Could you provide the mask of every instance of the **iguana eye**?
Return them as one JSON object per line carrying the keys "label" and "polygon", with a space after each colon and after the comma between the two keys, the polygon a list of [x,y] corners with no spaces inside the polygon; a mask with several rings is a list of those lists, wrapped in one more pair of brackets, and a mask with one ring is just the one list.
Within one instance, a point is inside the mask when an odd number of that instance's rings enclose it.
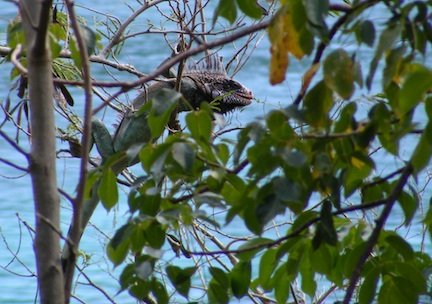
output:
{"label": "iguana eye", "polygon": [[220,96],[221,94],[221,92],[217,90],[213,90],[211,93],[212,97],[213,100]]}
{"label": "iguana eye", "polygon": [[[214,85],[210,84],[211,83],[206,83],[204,84],[205,90],[205,95],[209,96],[211,100],[206,100],[209,102],[210,102],[216,98],[221,94],[219,90],[215,90]],[[212,87],[213,86],[213,89]]]}

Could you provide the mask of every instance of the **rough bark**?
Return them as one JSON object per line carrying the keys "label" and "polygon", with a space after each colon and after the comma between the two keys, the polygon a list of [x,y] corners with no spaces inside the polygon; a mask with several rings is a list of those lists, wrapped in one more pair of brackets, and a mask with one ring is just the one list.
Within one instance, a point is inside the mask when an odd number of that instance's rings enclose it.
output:
{"label": "rough bark", "polygon": [[26,41],[27,58],[30,119],[32,134],[32,142],[29,163],[33,189],[36,221],[36,233],[34,246],[38,278],[38,284],[41,303],[64,303],[63,279],[59,256],[60,241],[59,226],[60,202],[56,180],[56,157],[54,112],[52,100],[53,93],[51,59],[51,55],[48,43],[47,34],[50,17],[51,1],[43,1],[21,0],[20,6]]}

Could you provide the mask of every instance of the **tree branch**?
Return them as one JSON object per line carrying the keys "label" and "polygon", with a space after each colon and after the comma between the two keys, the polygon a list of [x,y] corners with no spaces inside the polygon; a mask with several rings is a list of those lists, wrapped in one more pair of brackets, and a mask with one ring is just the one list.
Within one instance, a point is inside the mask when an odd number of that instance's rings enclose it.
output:
{"label": "tree branch", "polygon": [[76,253],[81,235],[82,209],[82,205],[84,200],[86,179],[87,179],[90,144],[91,130],[92,106],[92,91],[90,69],[86,45],[81,33],[80,25],[78,24],[74,9],[74,4],[72,0],[65,1],[70,17],[72,28],[73,28],[80,52],[84,85],[85,98],[85,102],[83,128],[83,133],[81,147],[81,157],[79,181],[77,188],[77,196],[73,205],[73,216],[70,237],[70,242],[67,249],[71,254],[69,254],[64,271],[65,303],[69,303],[76,258]]}
{"label": "tree branch", "polygon": [[[60,199],[57,189],[56,166],[56,145],[54,111],[52,101],[53,90],[52,79],[52,59],[47,37],[47,31],[50,20],[49,16],[52,3],[50,0],[44,0],[37,2],[30,0],[22,0],[20,3],[27,54],[28,84],[31,132],[32,139],[31,144],[31,151],[28,157],[33,189],[35,211],[36,231],[34,245],[35,249],[39,291],[40,291],[40,303],[64,303],[63,279],[58,251],[60,244],[60,237],[52,227],[59,231],[60,223]],[[40,218],[47,219],[51,225]]]}
{"label": "tree branch", "polygon": [[343,302],[344,304],[348,304],[351,302],[351,298],[361,274],[365,263],[374,247],[377,242],[379,235],[382,230],[393,207],[395,202],[400,195],[402,191],[413,171],[412,165],[409,162],[404,169],[400,177],[393,190],[385,201],[385,206],[380,216],[376,222],[376,225],[366,244],[366,247],[361,255],[358,260],[356,266],[352,275],[349,281],[349,283]]}

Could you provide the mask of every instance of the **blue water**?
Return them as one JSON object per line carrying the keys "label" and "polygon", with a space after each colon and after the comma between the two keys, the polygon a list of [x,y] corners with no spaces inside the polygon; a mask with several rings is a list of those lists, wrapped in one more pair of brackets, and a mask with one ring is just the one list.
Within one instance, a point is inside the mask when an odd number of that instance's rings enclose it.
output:
{"label": "blue water", "polygon": [[[1,230],[0,251],[0,303],[30,303],[35,301],[37,287],[34,275],[35,269],[31,229],[34,225],[32,190],[29,176],[23,176],[20,171],[0,163],[0,226]],[[261,117],[273,108],[290,104],[297,94],[301,84],[301,73],[308,65],[308,59],[302,61],[292,60],[287,77],[283,84],[271,86],[268,80],[269,45],[265,36],[253,52],[251,58],[237,74],[235,78],[252,90],[257,100],[250,106],[228,117],[229,127],[242,125]],[[112,235],[127,217],[125,204],[121,204],[116,209],[108,213],[100,206],[92,218],[92,224],[86,231],[80,248],[90,256],[89,260],[81,265],[93,283],[105,290],[117,303],[132,303],[131,298],[125,293],[116,295],[119,286],[112,276],[118,276],[121,268],[113,270],[111,263],[104,258],[104,246],[107,242],[107,235]],[[121,63],[131,63],[138,71],[151,72],[171,53],[160,35],[144,35],[134,39],[127,43],[118,59]],[[57,164],[59,186],[72,196],[78,178],[79,160],[60,157]],[[109,302],[107,298],[89,283],[83,275],[78,274],[78,283],[73,290],[79,299],[71,302],[104,303]],[[130,12],[120,1],[108,5],[106,1],[97,0],[91,2],[91,7],[105,13],[114,15],[123,21]],[[399,228],[414,247],[418,250],[422,243],[422,229],[420,213],[413,221],[413,226],[409,228]],[[25,167],[26,159],[0,138],[0,156]],[[0,20],[0,41],[4,41],[7,22],[15,16],[15,7],[9,2],[3,2]],[[379,150],[380,162],[376,173],[390,172],[397,166],[401,165],[401,160],[395,160]],[[153,9],[139,17],[132,28],[132,32],[147,28],[147,18],[157,25],[161,22],[156,18],[160,15]],[[5,101],[10,85],[7,79],[11,64],[3,64],[0,72],[4,80],[0,84],[0,100]],[[63,197],[62,202],[62,231],[66,233],[70,218],[70,205]],[[235,221],[228,226],[228,234],[236,236],[244,236],[249,234],[239,222]],[[394,211],[388,223],[390,227],[399,227],[403,221],[403,216],[399,209]],[[90,27],[95,20],[104,18],[100,15],[78,7],[79,14],[85,15]],[[110,80],[101,66],[93,65],[92,70],[94,76],[99,80]],[[237,46],[227,45],[219,52],[229,59],[241,44],[237,42]],[[177,259],[168,249],[163,258],[164,263],[184,263],[184,259]],[[407,159],[411,152],[409,139],[401,148],[403,159]],[[364,48],[358,54],[364,58],[370,58],[373,54],[372,49]],[[74,110],[82,114],[83,101],[76,97]],[[370,104],[362,99],[359,103],[362,115]],[[356,44],[342,40],[341,45],[357,50]],[[28,151],[30,145],[23,136],[19,144]],[[425,188],[424,201],[428,200],[432,192],[429,186]],[[420,176],[418,189],[421,189],[425,183],[427,176]],[[110,123],[116,120],[110,111],[105,118]],[[379,88],[380,75],[376,75],[375,88]],[[121,201],[125,200],[125,193],[129,190],[125,187],[122,191]],[[74,89],[73,96],[82,96],[81,91]],[[12,132],[14,128],[12,124],[8,124],[6,131]],[[289,215],[284,218],[279,216],[278,221],[290,220]],[[281,226],[279,232],[283,234],[287,226]],[[127,95],[132,99],[136,93],[132,91]],[[371,18],[378,18],[380,12],[376,12]],[[126,73],[114,72],[122,78]],[[362,91],[357,94],[358,99],[366,92]],[[418,113],[419,121],[423,120],[422,113]],[[68,148],[60,142],[58,148]],[[196,289],[193,294],[197,296],[201,293]],[[267,233],[274,234],[278,232],[274,229]],[[430,246],[429,239],[426,237],[426,245]],[[373,215],[369,215],[368,219],[373,221]],[[17,100],[12,91],[11,98]],[[99,104],[99,100],[95,97],[95,104]],[[363,74],[367,72],[365,63]],[[222,217],[223,213],[214,216]],[[76,3],[83,4],[83,0]]]}

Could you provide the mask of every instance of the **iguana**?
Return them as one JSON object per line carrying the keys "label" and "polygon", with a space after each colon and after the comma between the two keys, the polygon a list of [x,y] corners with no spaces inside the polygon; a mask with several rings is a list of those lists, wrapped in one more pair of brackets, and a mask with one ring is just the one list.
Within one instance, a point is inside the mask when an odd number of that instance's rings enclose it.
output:
{"label": "iguana", "polygon": [[[227,76],[219,56],[213,54],[205,59],[204,64],[195,64],[186,68],[182,75],[179,90],[182,96],[177,107],[177,112],[188,111],[198,108],[202,102],[210,102],[217,99],[219,103],[215,111],[224,114],[237,108],[249,105],[253,97],[252,92],[238,82]],[[173,77],[155,83],[142,92],[132,103],[132,108],[127,110],[113,136],[109,132],[105,126],[100,120],[94,119],[92,123],[92,138],[102,158],[102,163],[111,156],[118,152],[126,151],[134,145],[148,143],[151,139],[150,129],[147,122],[148,112],[141,113],[137,116],[137,111],[157,94],[166,89],[174,90],[177,79]],[[93,212],[99,202],[99,198],[97,194],[97,185],[94,185],[92,193],[92,198],[83,202],[82,233],[88,223]],[[116,176],[126,168],[138,162],[138,158],[116,164],[113,169]],[[65,269],[70,255],[70,249],[66,243],[62,253],[62,264]]]}
{"label": "iguana", "polygon": [[[215,111],[224,114],[237,108],[249,105],[253,97],[252,92],[238,82],[228,77],[220,59],[215,55],[210,55],[203,64],[195,64],[188,67],[182,75],[181,79],[180,92],[183,96],[180,100],[177,109],[178,112],[189,111],[198,108],[202,102],[210,102],[217,99],[219,103]],[[126,150],[135,144],[147,143],[150,139],[151,135],[147,121],[148,112],[141,115],[136,115],[137,110],[141,108],[146,102],[165,89],[174,89],[177,79],[175,78],[169,78],[154,84],[145,90],[133,101],[132,106],[124,115],[112,138],[104,124],[99,120],[93,120],[92,133],[93,140],[96,144],[98,151],[104,160],[115,153]],[[129,165],[136,163],[138,159],[128,163]]]}

